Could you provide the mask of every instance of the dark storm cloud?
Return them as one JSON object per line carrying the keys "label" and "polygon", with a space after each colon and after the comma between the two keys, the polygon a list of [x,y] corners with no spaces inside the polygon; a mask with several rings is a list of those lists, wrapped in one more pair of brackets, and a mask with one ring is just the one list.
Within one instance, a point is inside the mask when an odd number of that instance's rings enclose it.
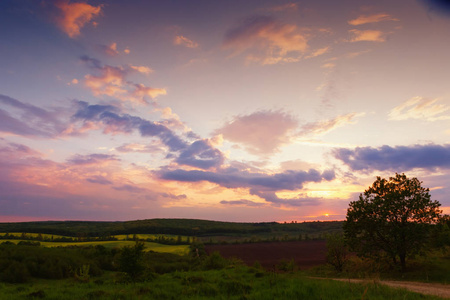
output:
{"label": "dark storm cloud", "polygon": [[392,147],[385,145],[379,148],[367,147],[358,147],[353,150],[344,148],[334,150],[333,155],[347,165],[353,170],[392,170],[398,172],[402,172],[416,168],[420,168],[429,170],[433,170],[439,168],[450,168],[450,144],[442,145],[429,144],[429,145],[398,146]]}

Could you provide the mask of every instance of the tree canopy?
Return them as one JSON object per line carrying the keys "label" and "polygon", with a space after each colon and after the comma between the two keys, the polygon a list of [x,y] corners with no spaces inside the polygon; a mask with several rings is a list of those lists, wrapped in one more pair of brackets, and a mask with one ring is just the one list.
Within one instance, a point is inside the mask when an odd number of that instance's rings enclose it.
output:
{"label": "tree canopy", "polygon": [[387,180],[378,176],[376,180],[364,193],[359,196],[359,200],[350,202],[344,227],[345,236],[352,250],[362,256],[388,255],[395,264],[400,263],[403,270],[406,266],[406,257],[419,251],[424,244],[430,224],[435,224],[439,219],[441,213],[439,201],[432,201],[428,188],[423,188],[420,181],[416,178],[409,178],[404,174],[397,174]]}

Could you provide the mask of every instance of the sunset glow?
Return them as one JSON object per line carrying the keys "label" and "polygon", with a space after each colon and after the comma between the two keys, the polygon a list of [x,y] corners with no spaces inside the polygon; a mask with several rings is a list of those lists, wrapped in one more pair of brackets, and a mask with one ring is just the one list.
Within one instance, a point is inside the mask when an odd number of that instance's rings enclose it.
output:
{"label": "sunset glow", "polygon": [[42,220],[127,220],[157,218],[192,218],[231,221],[277,221],[344,220],[349,202],[357,198],[378,176],[387,177],[403,172],[409,177],[418,177],[430,191],[433,200],[440,200],[445,214],[450,212],[450,14],[431,1],[305,1],[201,1],[35,0],[13,1],[0,1],[0,222]]}

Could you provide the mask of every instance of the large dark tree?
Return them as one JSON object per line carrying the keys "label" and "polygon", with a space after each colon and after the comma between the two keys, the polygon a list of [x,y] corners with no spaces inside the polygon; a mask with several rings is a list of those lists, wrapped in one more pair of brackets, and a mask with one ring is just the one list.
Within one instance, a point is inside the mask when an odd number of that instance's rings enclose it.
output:
{"label": "large dark tree", "polygon": [[359,196],[359,200],[350,202],[344,227],[345,236],[352,250],[361,256],[367,256],[388,255],[396,265],[399,261],[403,271],[406,266],[406,258],[410,255],[418,252],[424,244],[431,224],[436,223],[439,219],[441,211],[439,202],[431,200],[428,188],[423,188],[420,181],[416,178],[409,179],[405,174],[397,174],[387,180],[380,177],[363,193]]}

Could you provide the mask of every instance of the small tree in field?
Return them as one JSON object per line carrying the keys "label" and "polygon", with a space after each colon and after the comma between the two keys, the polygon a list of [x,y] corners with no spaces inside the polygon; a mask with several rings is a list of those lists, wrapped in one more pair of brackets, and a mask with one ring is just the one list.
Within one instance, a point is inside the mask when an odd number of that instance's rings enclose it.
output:
{"label": "small tree in field", "polygon": [[423,188],[420,181],[416,178],[408,179],[405,174],[397,174],[388,180],[377,177],[377,179],[364,193],[360,195],[359,200],[350,202],[344,227],[345,236],[351,248],[360,256],[369,256],[384,253],[388,255],[396,265],[399,260],[402,270],[406,270],[406,257],[417,252],[425,244],[430,224],[435,224],[439,219],[441,211],[439,202],[430,200],[429,188]]}
{"label": "small tree in field", "polygon": [[124,246],[121,250],[119,258],[119,270],[129,275],[132,280],[136,280],[141,274],[144,269],[143,261],[144,250],[145,246],[143,242],[137,241],[134,246]]}
{"label": "small tree in field", "polygon": [[326,256],[326,261],[334,267],[337,272],[342,272],[345,265],[348,259],[348,250],[345,241],[344,236],[341,234],[334,233],[336,234],[330,234],[326,236],[326,240],[327,244],[326,245],[327,249]]}

